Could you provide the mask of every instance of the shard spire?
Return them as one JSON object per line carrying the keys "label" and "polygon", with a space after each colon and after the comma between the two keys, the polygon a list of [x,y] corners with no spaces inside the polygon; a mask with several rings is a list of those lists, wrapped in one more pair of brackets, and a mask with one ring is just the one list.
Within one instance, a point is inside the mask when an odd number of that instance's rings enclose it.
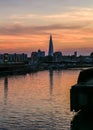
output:
{"label": "shard spire", "polygon": [[49,46],[48,56],[53,56],[53,46],[52,35],[50,35]]}

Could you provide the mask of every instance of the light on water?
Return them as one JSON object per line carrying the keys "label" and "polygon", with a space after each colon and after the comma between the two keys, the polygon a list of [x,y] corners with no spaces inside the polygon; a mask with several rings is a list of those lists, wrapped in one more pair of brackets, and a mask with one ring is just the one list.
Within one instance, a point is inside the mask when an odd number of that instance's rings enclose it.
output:
{"label": "light on water", "polygon": [[70,123],[73,116],[73,115],[70,111],[70,89],[72,85],[76,83],[78,75],[80,71],[81,70],[64,70],[60,71],[44,71],[25,75],[19,76],[9,76],[0,78],[0,130],[70,130]]}

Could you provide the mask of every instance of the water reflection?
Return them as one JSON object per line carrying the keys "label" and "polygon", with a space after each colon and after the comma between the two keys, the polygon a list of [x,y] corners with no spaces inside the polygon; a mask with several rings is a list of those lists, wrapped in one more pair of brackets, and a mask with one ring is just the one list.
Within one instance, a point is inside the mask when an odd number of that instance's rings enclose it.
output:
{"label": "water reflection", "polygon": [[4,79],[4,103],[7,104],[7,100],[8,92],[8,78],[7,75]]}
{"label": "water reflection", "polygon": [[49,74],[50,82],[50,95],[52,95],[53,91],[53,70],[49,70]]}
{"label": "water reflection", "polygon": [[9,130],[69,130],[70,128],[70,122],[72,118],[73,114],[70,114],[69,101],[69,94],[70,86],[72,86],[72,84],[76,83],[76,79],[79,72],[79,71],[64,70],[60,71],[46,71],[34,73],[29,75],[29,74],[24,77],[25,76],[11,76],[3,78],[0,79],[0,105],[1,103],[0,112],[0,128],[4,129],[5,128]]}
{"label": "water reflection", "polygon": [[93,130],[93,111],[82,111],[84,112],[81,111],[76,114],[71,122],[71,130]]}

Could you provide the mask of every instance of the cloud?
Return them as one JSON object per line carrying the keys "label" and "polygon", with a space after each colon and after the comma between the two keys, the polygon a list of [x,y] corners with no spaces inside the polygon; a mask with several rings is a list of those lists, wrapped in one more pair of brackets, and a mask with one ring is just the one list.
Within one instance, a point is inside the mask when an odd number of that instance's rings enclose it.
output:
{"label": "cloud", "polygon": [[87,24],[80,24],[82,25],[78,24],[67,24],[69,25],[63,24],[57,24],[51,25],[37,26],[25,26],[18,24],[13,24],[15,25],[5,26],[1,26],[0,29],[0,35],[24,35],[39,34],[37,35],[41,34],[39,35],[43,34],[47,34],[48,31],[57,30],[76,30],[74,29],[78,30],[76,29],[81,29],[87,26],[85,25]]}
{"label": "cloud", "polygon": [[[43,44],[48,40],[43,39],[43,37],[48,36],[51,34],[49,33],[53,34],[55,42],[60,44],[58,45],[56,43],[56,48],[60,45],[61,45],[60,49],[61,48],[63,44],[63,46],[67,47],[68,44],[69,48],[73,42],[73,46],[81,46],[81,44],[82,42],[82,47],[88,43],[91,47],[91,45],[93,41],[92,36],[93,38],[93,9],[87,8],[69,8],[67,12],[61,12],[58,14],[48,14],[42,15],[44,14],[33,13],[21,15],[11,15],[9,19],[12,21],[13,20],[15,24],[12,22],[3,26],[1,23],[0,28],[0,34],[2,38],[3,41],[0,41],[0,43],[6,43],[8,39],[10,44],[12,40],[12,43],[14,41],[21,44],[25,43],[29,43],[29,42],[38,44]],[[74,45],[74,43],[80,43],[80,44]],[[28,22],[30,24],[27,24]],[[19,21],[17,22],[14,21]],[[26,21],[27,23],[25,23]],[[35,23],[36,22],[38,23]],[[5,39],[7,40],[4,40]],[[65,44],[67,45],[64,45]]]}
{"label": "cloud", "polygon": [[14,15],[10,16],[9,20],[10,19],[14,19],[18,20],[23,19],[21,20],[26,19],[37,18],[39,16],[35,14],[27,14],[25,15]]}
{"label": "cloud", "polygon": [[[50,33],[54,35],[53,39],[55,44],[55,48],[59,48],[57,49],[63,48],[78,47],[79,49],[79,46],[83,48],[84,47],[88,47],[88,46],[92,48],[93,38],[93,10],[92,6],[93,4],[93,0],[90,0],[90,2],[86,0],[57,0],[0,0],[0,7],[1,11],[0,16],[1,16],[0,25],[0,48],[2,44],[2,49],[13,48],[11,49],[20,48],[25,48],[29,49],[29,47],[36,48],[38,48],[37,44],[38,45],[43,48],[47,45],[49,38]],[[91,8],[89,6],[90,4]]]}
{"label": "cloud", "polygon": [[8,22],[9,21],[13,21],[14,22],[16,21],[20,23],[31,25],[31,24],[34,25],[43,25],[58,24],[68,24],[66,25],[73,24],[86,24],[86,26],[92,26],[93,24],[93,9],[91,8],[79,8],[72,7],[68,8],[66,12],[62,11],[64,12],[55,13],[45,14],[39,13],[35,13],[19,14],[14,14],[10,16],[7,17]]}
{"label": "cloud", "polygon": [[30,19],[30,18],[41,19],[46,18],[47,20],[47,18],[51,19],[55,18],[53,19],[57,18],[61,18],[59,19],[64,18],[68,19],[67,18],[67,17],[70,18],[83,18],[81,19],[85,18],[86,20],[87,18],[91,19],[89,18],[93,19],[93,8],[81,8],[73,7],[69,7],[64,9],[67,10],[65,12],[63,11],[64,12],[60,11],[55,13],[56,12],[52,13],[47,14],[49,13],[42,14],[44,13],[30,13],[24,14],[20,15],[22,14],[17,14],[10,16],[10,19],[27,19],[25,18]]}

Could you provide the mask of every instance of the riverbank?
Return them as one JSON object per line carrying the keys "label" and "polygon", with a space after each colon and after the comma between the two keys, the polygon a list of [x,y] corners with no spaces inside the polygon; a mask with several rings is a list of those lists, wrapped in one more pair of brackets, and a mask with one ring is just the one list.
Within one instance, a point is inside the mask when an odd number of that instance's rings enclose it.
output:
{"label": "riverbank", "polygon": [[33,71],[29,65],[21,63],[17,64],[4,64],[0,65],[0,76],[8,75],[21,74],[25,74]]}
{"label": "riverbank", "polygon": [[1,64],[0,67],[0,76],[10,75],[23,74],[31,73],[39,71],[50,70],[56,70],[71,69],[84,68],[93,67],[93,65],[89,64],[73,65],[69,64],[71,65],[67,64],[63,64],[53,63],[44,63],[29,65],[30,64],[18,63],[20,64],[16,63],[18,64]]}

